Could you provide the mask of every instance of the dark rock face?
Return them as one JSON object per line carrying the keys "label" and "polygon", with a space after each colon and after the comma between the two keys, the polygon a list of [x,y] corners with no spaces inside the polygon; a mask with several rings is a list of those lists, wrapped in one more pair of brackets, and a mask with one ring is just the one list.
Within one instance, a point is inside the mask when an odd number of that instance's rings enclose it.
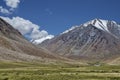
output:
{"label": "dark rock face", "polygon": [[95,20],[90,21],[77,27],[73,28],[73,29],[66,32],[64,32],[58,36],[50,40],[45,41],[40,45],[43,46],[52,52],[56,54],[58,54],[67,57],[75,59],[92,59],[99,60],[106,59],[110,58],[114,56],[120,55],[120,24],[119,26],[116,22],[112,21],[103,20],[99,19],[95,19]]}
{"label": "dark rock face", "polygon": [[12,25],[10,25],[0,18],[0,29],[1,33],[6,34],[10,34],[11,33],[15,34],[19,36],[21,36],[21,33],[17,30],[12,27],[10,26]]}

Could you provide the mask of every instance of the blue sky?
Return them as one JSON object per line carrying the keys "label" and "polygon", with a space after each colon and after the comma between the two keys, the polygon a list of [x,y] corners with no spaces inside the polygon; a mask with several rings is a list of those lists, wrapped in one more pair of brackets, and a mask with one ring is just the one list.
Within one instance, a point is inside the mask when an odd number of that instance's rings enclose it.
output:
{"label": "blue sky", "polygon": [[[49,34],[56,35],[64,31],[72,26],[77,25],[79,25],[83,23],[92,19],[97,18],[108,20],[113,20],[117,22],[120,22],[120,0],[20,0],[20,2],[17,8],[14,8],[14,12],[11,13],[13,14],[6,14],[0,13],[0,16],[3,16],[10,17],[10,18],[18,16],[27,20],[29,20],[33,23],[39,25],[41,30],[46,30]],[[0,0],[0,5],[7,9],[11,7],[6,6],[4,0]]]}

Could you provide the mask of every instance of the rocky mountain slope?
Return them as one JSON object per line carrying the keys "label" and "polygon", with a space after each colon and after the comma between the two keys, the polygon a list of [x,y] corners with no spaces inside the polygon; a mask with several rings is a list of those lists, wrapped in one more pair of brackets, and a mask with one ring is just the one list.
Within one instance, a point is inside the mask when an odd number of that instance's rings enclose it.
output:
{"label": "rocky mountain slope", "polygon": [[2,19],[0,17],[0,61],[44,61],[48,60],[49,61],[55,59],[60,59],[57,56],[53,55],[50,53],[41,48],[39,48],[36,46],[27,41],[21,34],[18,30],[15,29],[10,25]]}
{"label": "rocky mountain slope", "polygon": [[66,57],[74,59],[78,59],[78,60],[82,59],[87,60],[101,60],[112,59],[120,56],[120,25],[115,22],[116,21],[111,21],[98,19],[94,19],[79,26],[72,27],[71,29],[67,30],[54,38],[50,40],[47,40],[45,41],[41,44],[40,45],[45,47],[45,48],[49,50],[55,54],[58,54],[63,56]]}

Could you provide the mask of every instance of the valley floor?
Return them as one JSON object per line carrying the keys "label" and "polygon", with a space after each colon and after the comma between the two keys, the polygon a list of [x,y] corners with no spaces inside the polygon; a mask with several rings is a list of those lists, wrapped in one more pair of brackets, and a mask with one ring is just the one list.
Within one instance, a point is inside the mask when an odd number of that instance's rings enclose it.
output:
{"label": "valley floor", "polygon": [[29,63],[24,63],[20,62],[22,63],[14,62],[15,63],[11,62],[0,62],[0,80],[120,80],[120,66],[110,66],[106,65],[102,66],[82,66],[76,65],[62,64],[56,65],[58,64],[45,64]]}

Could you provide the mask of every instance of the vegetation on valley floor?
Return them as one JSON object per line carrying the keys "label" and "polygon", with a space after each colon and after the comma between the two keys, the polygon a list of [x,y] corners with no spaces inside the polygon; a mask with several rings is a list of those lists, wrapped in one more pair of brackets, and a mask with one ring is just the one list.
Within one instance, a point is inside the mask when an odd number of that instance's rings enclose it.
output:
{"label": "vegetation on valley floor", "polygon": [[61,64],[41,64],[33,63],[13,62],[0,62],[0,80],[120,80],[120,66],[116,65],[111,65],[113,66],[107,65],[102,65],[98,66],[92,65],[77,65]]}

